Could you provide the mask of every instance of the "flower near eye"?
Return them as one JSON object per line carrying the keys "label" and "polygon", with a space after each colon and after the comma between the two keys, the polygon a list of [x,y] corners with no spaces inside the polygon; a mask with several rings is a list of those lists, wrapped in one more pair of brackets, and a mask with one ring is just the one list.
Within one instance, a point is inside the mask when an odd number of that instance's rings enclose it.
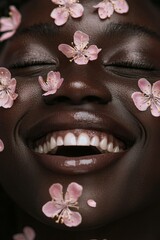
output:
{"label": "flower near eye", "polygon": [[16,84],[16,80],[15,78],[11,78],[11,74],[9,70],[5,68],[1,67],[0,68],[0,107],[7,108],[11,108],[13,104],[13,101],[17,98],[18,94],[16,92],[15,94]]}
{"label": "flower near eye", "polygon": [[23,233],[19,233],[14,235],[13,238],[13,240],[34,240],[36,236],[35,231],[30,227],[26,226],[23,230]]}
{"label": "flower near eye", "polygon": [[97,9],[98,9],[98,14],[101,19],[103,19],[110,18],[114,12],[114,11],[121,14],[126,13],[128,12],[129,8],[128,3],[124,0],[104,0],[102,1],[98,4],[94,6],[93,7]]}
{"label": "flower near eye", "polygon": [[43,96],[51,95],[52,94],[56,93],[56,92],[61,86],[64,80],[61,76],[59,72],[55,72],[51,71],[47,74],[47,79],[45,82],[41,76],[39,76],[38,80],[41,87],[46,93],[43,94]]}
{"label": "flower near eye", "polygon": [[73,38],[74,40],[74,44],[75,46],[73,47],[67,44],[60,44],[58,47],[58,48],[67,58],[71,58],[71,62],[73,59],[75,63],[79,65],[83,65],[89,63],[87,62],[95,60],[98,58],[98,54],[101,50],[95,45],[91,45],[88,47],[89,40],[89,36],[86,34],[80,31],[76,31]]}
{"label": "flower near eye", "polygon": [[20,13],[15,6],[10,6],[10,14],[9,12],[10,17],[4,17],[0,18],[0,33],[2,33],[2,35],[0,37],[0,42],[4,41],[5,40],[6,40],[14,35],[21,22],[21,15]]}
{"label": "flower near eye", "polygon": [[74,227],[78,226],[81,222],[82,221],[82,217],[80,213],[75,211],[70,210],[70,208],[74,208],[79,209],[78,206],[78,199],[81,195],[82,193],[83,187],[77,183],[73,182],[68,185],[66,193],[63,199],[63,188],[61,184],[57,183],[53,184],[49,189],[49,192],[51,196],[52,200],[52,201],[47,202],[42,208],[43,213],[48,217],[51,218],[57,218],[56,223],[63,223],[67,226],[70,227]]}
{"label": "flower near eye", "polygon": [[4,149],[4,144],[2,140],[0,138],[0,151],[1,153]]}
{"label": "flower near eye", "polygon": [[153,87],[145,78],[141,78],[140,80],[139,78],[138,85],[139,87],[142,92],[134,92],[131,97],[132,97],[133,100],[135,105],[138,109],[138,110],[143,111],[147,110],[148,107],[150,107],[151,113],[154,117],[159,117],[160,115],[160,80],[154,83],[153,82]]}
{"label": "flower near eye", "polygon": [[60,6],[56,8],[51,12],[51,16],[54,20],[56,25],[59,26],[60,26],[66,23],[70,15],[74,18],[78,18],[82,16],[84,11],[84,9],[82,5],[76,0],[50,0],[54,3]]}

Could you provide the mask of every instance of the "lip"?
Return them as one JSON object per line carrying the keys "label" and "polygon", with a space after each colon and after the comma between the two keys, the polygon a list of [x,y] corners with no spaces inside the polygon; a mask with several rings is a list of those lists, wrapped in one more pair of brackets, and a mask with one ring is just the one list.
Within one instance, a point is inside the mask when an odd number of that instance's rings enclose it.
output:
{"label": "lip", "polygon": [[94,172],[108,167],[114,162],[123,157],[123,156],[126,152],[104,154],[75,157],[70,157],[56,156],[44,154],[34,153],[33,151],[33,157],[44,167],[49,170],[53,172],[72,175],[75,174],[82,174]]}
{"label": "lip", "polygon": [[[124,156],[134,142],[136,138],[135,133],[135,126],[128,127],[128,124],[123,122],[123,123],[118,122],[105,114],[85,111],[67,111],[62,109],[58,112],[53,112],[46,115],[43,118],[41,114],[39,120],[38,120],[37,116],[34,116],[35,119],[30,118],[28,122],[25,118],[25,123],[21,122],[19,132],[24,139],[34,159],[40,163],[43,167],[48,169],[53,172],[56,172],[64,174],[82,174],[97,171],[101,169],[106,168]],[[68,130],[68,131],[73,129],[86,129],[110,133],[125,143],[127,148],[124,152],[114,153],[108,153],[75,157],[70,157],[53,155],[45,154],[34,152],[30,146],[30,143],[35,141],[51,132],[57,131]]]}

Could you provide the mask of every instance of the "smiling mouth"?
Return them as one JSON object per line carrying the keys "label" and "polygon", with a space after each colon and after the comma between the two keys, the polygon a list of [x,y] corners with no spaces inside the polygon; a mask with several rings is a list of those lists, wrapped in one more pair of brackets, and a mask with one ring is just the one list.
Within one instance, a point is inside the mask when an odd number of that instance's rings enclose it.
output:
{"label": "smiling mouth", "polygon": [[58,156],[75,157],[87,156],[108,153],[119,153],[124,151],[126,147],[124,143],[117,138],[110,134],[105,133],[96,131],[75,129],[77,130],[71,130],[59,131],[51,133],[48,134],[34,143],[34,151],[41,154],[45,154]]}

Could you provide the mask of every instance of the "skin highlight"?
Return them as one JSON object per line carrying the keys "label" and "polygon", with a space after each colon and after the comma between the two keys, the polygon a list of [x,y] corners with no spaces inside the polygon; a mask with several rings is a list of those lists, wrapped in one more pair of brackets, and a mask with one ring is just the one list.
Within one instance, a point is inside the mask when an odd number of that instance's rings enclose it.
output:
{"label": "skin highlight", "polygon": [[[76,239],[87,240],[91,239],[124,240],[158,240],[160,236],[159,224],[160,208],[160,176],[159,147],[160,137],[159,118],[155,118],[151,115],[149,110],[143,113],[137,110],[131,98],[132,93],[138,90],[137,83],[140,78],[145,77],[152,83],[160,79],[160,47],[159,8],[151,1],[127,0],[131,10],[126,14],[120,15],[115,13],[111,18],[104,21],[99,19],[97,11],[91,7],[98,1],[81,1],[85,9],[84,16],[80,19],[70,19],[63,27],[58,27],[53,24],[50,14],[54,6],[51,1],[41,0],[32,0],[21,7],[22,22],[16,34],[4,44],[0,56],[0,66],[8,68],[17,81],[17,91],[19,96],[10,110],[0,109],[0,131],[5,147],[0,157],[0,183],[9,196],[16,204],[16,230],[20,232],[23,227],[30,224],[36,231],[38,240],[50,240],[54,238],[61,240]],[[53,131],[75,129],[87,129],[105,131],[105,129],[125,142],[127,151],[106,167],[92,172],[67,174],[44,167],[39,155],[36,155],[30,145],[34,138],[42,137],[46,128],[48,132]],[[48,192],[49,187],[54,183],[60,183],[66,188],[70,182],[76,182],[82,185],[84,190],[79,202],[80,210],[83,219],[82,224],[72,230],[63,225],[57,224],[42,213],[42,207],[50,198]],[[78,29],[90,35],[91,44],[95,44],[102,49],[97,60],[89,63],[84,66],[79,66],[67,59],[58,49],[58,45],[62,43],[71,43],[74,34]],[[65,80],[59,90],[53,95],[42,97],[42,91],[38,83],[38,76],[45,77],[49,71],[59,71]],[[90,198],[94,199],[97,204],[96,208],[90,208],[85,202]],[[27,62],[27,66],[23,65]]]}

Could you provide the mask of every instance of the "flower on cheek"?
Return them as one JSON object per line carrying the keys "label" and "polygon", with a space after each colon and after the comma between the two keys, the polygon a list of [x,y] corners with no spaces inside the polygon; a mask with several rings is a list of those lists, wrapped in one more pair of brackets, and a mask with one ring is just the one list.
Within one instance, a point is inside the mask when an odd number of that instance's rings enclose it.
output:
{"label": "flower on cheek", "polygon": [[1,67],[0,70],[0,107],[7,108],[11,108],[13,104],[13,102],[17,97],[19,95],[15,93],[16,85],[16,80],[15,78],[11,78],[11,74],[8,69],[4,68]]}
{"label": "flower on cheek", "polygon": [[111,16],[114,12],[114,11],[121,14],[128,12],[129,8],[129,7],[126,1],[124,0],[104,0],[102,1],[98,4],[93,7],[97,9],[98,9],[98,14],[101,19],[103,19],[110,18]]}
{"label": "flower on cheek", "polygon": [[89,62],[87,61],[92,61],[97,59],[98,58],[98,54],[101,50],[95,45],[91,45],[88,47],[89,40],[89,36],[86,34],[80,31],[76,31],[74,34],[74,44],[75,46],[73,47],[67,44],[60,44],[58,47],[58,48],[67,58],[71,58],[71,62],[73,59],[75,63],[81,65],[87,64]]}
{"label": "flower on cheek", "polygon": [[64,80],[61,76],[59,72],[55,72],[51,71],[47,74],[47,78],[46,83],[40,75],[38,79],[38,80],[41,87],[46,93],[43,94],[43,96],[51,95],[52,94],[56,93],[56,92],[60,87],[62,84]]}
{"label": "flower on cheek", "polygon": [[0,138],[0,151],[1,153],[4,149],[4,144],[2,140]]}
{"label": "flower on cheek", "polygon": [[47,202],[42,208],[43,213],[49,218],[53,218],[57,217],[56,223],[63,223],[67,226],[70,227],[74,227],[78,226],[81,222],[82,218],[79,212],[74,211],[70,210],[70,208],[74,208],[78,209],[78,204],[77,200],[81,195],[83,190],[82,186],[74,182],[73,182],[68,185],[66,194],[65,195],[63,199],[63,189],[62,185],[58,183],[54,184],[49,188],[49,192],[51,196],[52,200],[52,201]]}
{"label": "flower on cheek", "polygon": [[9,12],[10,17],[4,17],[0,18],[0,33],[4,33],[0,36],[0,42],[1,42],[13,36],[15,33],[21,22],[21,15],[19,11],[17,10],[15,6],[10,6],[10,14]]}
{"label": "flower on cheek", "polygon": [[16,234],[13,236],[13,240],[34,240],[36,236],[35,231],[30,227],[26,227],[23,229],[23,233]]}
{"label": "flower on cheek", "polygon": [[147,110],[148,107],[150,107],[151,113],[153,116],[158,117],[160,116],[160,80],[154,83],[153,86],[144,78],[140,78],[138,82],[138,85],[142,92],[135,92],[132,94],[132,98],[136,107],[139,109],[137,110],[143,111]]}
{"label": "flower on cheek", "polygon": [[76,0],[50,0],[54,3],[59,5],[59,7],[54,9],[51,13],[51,16],[54,20],[56,25],[59,26],[60,26],[66,23],[70,15],[74,18],[78,18],[82,16],[84,11],[84,9],[82,5]]}

